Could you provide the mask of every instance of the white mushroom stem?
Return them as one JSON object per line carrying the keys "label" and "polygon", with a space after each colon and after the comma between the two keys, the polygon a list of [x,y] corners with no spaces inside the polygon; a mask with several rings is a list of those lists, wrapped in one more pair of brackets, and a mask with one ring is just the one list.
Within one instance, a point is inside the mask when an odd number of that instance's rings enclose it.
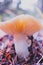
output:
{"label": "white mushroom stem", "polygon": [[26,58],[28,55],[29,54],[28,49],[26,38],[26,36],[22,34],[15,34],[14,37],[15,46],[16,52],[18,55],[19,56]]}

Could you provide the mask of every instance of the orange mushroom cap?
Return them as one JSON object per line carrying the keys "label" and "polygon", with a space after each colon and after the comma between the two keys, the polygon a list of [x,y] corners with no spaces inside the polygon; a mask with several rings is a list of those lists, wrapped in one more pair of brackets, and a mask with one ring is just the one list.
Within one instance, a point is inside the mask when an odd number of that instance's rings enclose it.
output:
{"label": "orange mushroom cap", "polygon": [[20,15],[16,17],[12,20],[4,23],[1,23],[0,25],[0,29],[1,29],[9,34],[13,34],[13,35],[17,33],[23,33],[21,34],[31,35],[38,31],[38,30],[42,29],[42,27],[40,23],[39,24],[38,20],[33,17],[29,15]]}

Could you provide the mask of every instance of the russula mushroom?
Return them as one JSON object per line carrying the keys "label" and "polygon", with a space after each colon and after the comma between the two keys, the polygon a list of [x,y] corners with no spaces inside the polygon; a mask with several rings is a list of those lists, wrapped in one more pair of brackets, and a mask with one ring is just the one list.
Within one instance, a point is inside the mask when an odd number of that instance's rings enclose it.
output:
{"label": "russula mushroom", "polygon": [[0,29],[1,29],[7,33],[10,34],[12,34],[14,37],[15,46],[16,52],[18,55],[22,55],[25,59],[29,53],[28,52],[27,45],[26,36],[28,36],[33,35],[33,34],[41,29],[42,29],[42,27],[40,23],[39,24],[38,20],[33,17],[29,15],[20,15],[14,18],[14,19],[9,22],[10,21],[3,23],[0,24]]}

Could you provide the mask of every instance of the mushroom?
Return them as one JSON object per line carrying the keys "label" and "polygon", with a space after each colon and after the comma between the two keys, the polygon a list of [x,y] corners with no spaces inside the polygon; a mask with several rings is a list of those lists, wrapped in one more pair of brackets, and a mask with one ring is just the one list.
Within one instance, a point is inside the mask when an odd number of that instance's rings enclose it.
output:
{"label": "mushroom", "polygon": [[14,37],[15,46],[16,52],[18,55],[19,56],[23,56],[25,59],[27,57],[29,53],[27,47],[28,47],[26,39],[26,36],[28,36],[32,35],[36,32],[42,29],[42,27],[40,23],[39,24],[38,20],[33,17],[29,15],[20,15],[14,18],[14,19],[9,22],[8,20],[8,22],[0,23],[0,29],[1,29],[7,33],[10,34],[12,34]]}

